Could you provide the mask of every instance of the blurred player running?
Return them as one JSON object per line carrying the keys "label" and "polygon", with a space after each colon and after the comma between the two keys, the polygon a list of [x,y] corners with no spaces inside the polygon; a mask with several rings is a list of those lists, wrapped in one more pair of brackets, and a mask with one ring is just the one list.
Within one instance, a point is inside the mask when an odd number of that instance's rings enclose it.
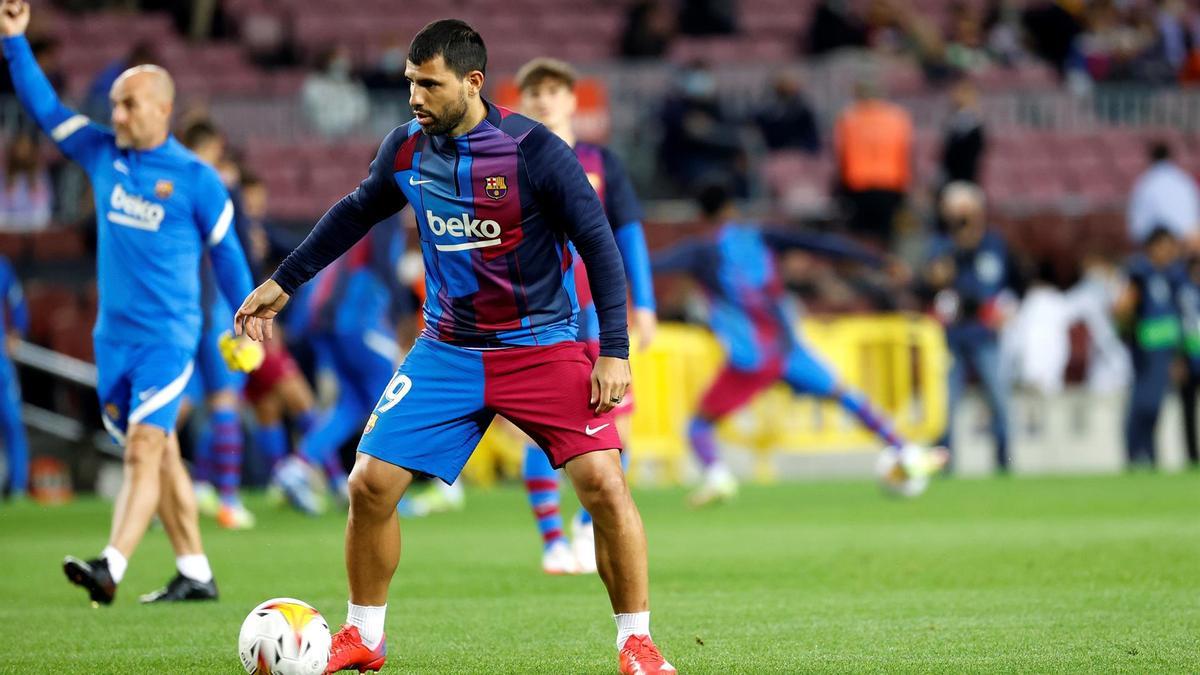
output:
{"label": "blurred player running", "polygon": [[[640,347],[645,349],[652,340],[657,328],[653,282],[641,219],[641,211],[630,181],[620,160],[605,147],[577,140],[573,126],[573,117],[577,107],[575,91],[576,73],[569,64],[555,59],[538,58],[522,66],[516,78],[521,95],[521,112],[540,122],[573,148],[591,184],[601,199],[622,258],[634,305],[634,320]],[[527,438],[523,475],[530,502],[543,542],[543,570],[549,574],[596,573],[593,525],[590,513],[585,508],[577,512],[572,524],[572,539],[569,547],[563,532],[557,474],[542,449]],[[593,361],[598,352],[598,320],[588,286],[587,274],[581,259],[576,255],[576,285],[580,307],[578,339],[586,344]],[[633,403],[632,392],[627,392],[625,399],[615,410],[616,424],[621,437],[628,444]],[[622,455],[623,463],[628,463],[628,447]]]}
{"label": "blurred player running", "polygon": [[[481,96],[487,57],[481,36],[460,20],[441,20],[427,25],[411,42],[406,67],[415,119],[393,131],[384,141],[366,179],[324,216],[305,241],[238,309],[239,327],[256,340],[270,337],[272,320],[298,286],[352,246],[372,226],[410,203],[415,207],[426,272],[425,329],[383,393],[364,431],[350,482],[350,507],[345,546],[350,589],[349,621],[333,638],[328,673],[343,669],[378,670],[386,660],[384,621],[389,583],[400,556],[396,505],[418,472],[453,482],[496,413],[505,416],[536,440],[571,477],[581,502],[593,513],[599,571],[616,615],[621,673],[675,673],[651,641],[645,537],[640,518],[623,477],[612,409],[622,401],[630,378],[621,261],[601,204],[570,148],[542,125],[488,103]],[[587,263],[600,324],[600,355],[593,366],[576,337],[577,302],[568,239]]]}
{"label": "blurred player running", "polygon": [[[180,417],[202,402],[207,406],[207,423],[196,446],[194,479],[199,511],[215,518],[221,527],[229,529],[251,529],[255,523],[254,515],[244,506],[239,496],[244,448],[244,435],[240,417],[241,393],[246,381],[246,374],[230,367],[221,353],[221,336],[229,331],[228,317],[232,316],[232,309],[219,292],[211,264],[207,258],[201,262],[201,303],[204,310],[200,341],[195,360],[196,366],[184,394],[185,401]],[[217,128],[207,121],[198,121],[188,126],[181,135],[181,142],[202,161],[215,168],[224,154],[224,140]],[[230,194],[234,208],[234,229],[230,236],[237,236],[240,244],[244,241],[238,229],[239,212],[236,195]]]}
{"label": "blurred player running", "polygon": [[280,467],[284,479],[300,470],[294,464],[301,461],[324,470],[332,490],[344,503],[350,498],[347,477],[339,451],[342,445],[360,430],[374,408],[379,392],[385,388],[400,357],[394,326],[411,311],[408,291],[399,283],[398,264],[404,246],[397,219],[393,218],[374,227],[344,255],[320,271],[311,284],[301,289],[288,324],[297,328],[292,335],[303,335],[312,343],[320,369],[335,375],[338,395],[333,406],[322,413],[300,442],[298,453]]}
{"label": "blurred player running", "polygon": [[143,597],[143,602],[216,598],[217,590],[207,558],[202,551],[193,489],[173,431],[181,394],[193,370],[193,360],[200,337],[199,264],[207,248],[225,298],[233,303],[251,288],[251,277],[237,237],[231,235],[233,208],[218,175],[168,133],[175,88],[165,69],[143,65],[123,72],[111,89],[113,130],[105,129],[62,105],[35,60],[24,33],[32,14],[28,2],[8,0],[0,11],[0,33],[13,84],[23,106],[66,155],[81,164],[92,180],[98,224],[99,311],[94,336],[102,419],[110,434],[124,447],[125,478],[115,503],[110,540],[99,557],[86,561],[67,556],[63,568],[70,581],[86,589],[94,602],[110,604],[129,561],[157,509],[175,551],[178,573],[165,588]]}
{"label": "blurred player running", "polygon": [[915,471],[938,471],[949,456],[943,451],[926,453],[910,445],[895,432],[891,423],[860,394],[845,388],[832,371],[797,335],[790,304],[776,271],[773,250],[799,248],[879,265],[881,259],[838,238],[767,230],[737,220],[727,191],[712,185],[702,190],[698,201],[706,221],[718,227],[710,237],[687,241],[653,258],[654,273],[682,272],[691,275],[703,288],[710,300],[710,326],[727,353],[727,362],[702,399],[688,431],[694,452],[704,469],[703,483],[690,500],[695,507],[735,497],[738,483],[730,471],[720,460],[714,434],[714,423],[748,403],[756,395],[782,379],[795,393],[819,395],[836,401],[883,441],[890,452],[914,455],[903,464]]}

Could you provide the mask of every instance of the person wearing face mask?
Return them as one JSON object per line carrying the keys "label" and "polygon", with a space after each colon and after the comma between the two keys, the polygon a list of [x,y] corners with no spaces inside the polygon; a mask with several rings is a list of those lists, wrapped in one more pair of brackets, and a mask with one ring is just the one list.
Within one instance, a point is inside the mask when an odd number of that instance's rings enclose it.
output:
{"label": "person wearing face mask", "polygon": [[945,326],[947,342],[953,360],[949,375],[949,415],[943,445],[953,450],[950,437],[955,409],[963,396],[969,367],[978,376],[983,386],[991,416],[997,469],[1003,472],[1008,470],[1007,430],[1008,392],[1000,369],[998,333],[1010,313],[1013,302],[1012,285],[1015,279],[1006,245],[1001,236],[987,228],[983,190],[973,183],[958,181],[948,184],[942,194],[941,213],[949,229],[948,234],[935,240],[921,281],[933,302],[934,314]]}
{"label": "person wearing face mask", "polygon": [[369,113],[369,100],[366,86],[352,73],[352,60],[348,49],[342,45],[326,51],[319,61],[318,69],[308,75],[302,86],[301,95],[304,109],[310,122],[318,133],[327,137],[344,136],[366,121]]}

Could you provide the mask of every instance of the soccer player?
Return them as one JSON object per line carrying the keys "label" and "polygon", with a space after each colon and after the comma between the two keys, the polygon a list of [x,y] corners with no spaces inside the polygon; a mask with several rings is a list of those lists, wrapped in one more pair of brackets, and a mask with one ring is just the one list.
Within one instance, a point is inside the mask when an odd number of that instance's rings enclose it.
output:
{"label": "soccer player", "polygon": [[343,256],[322,270],[298,300],[289,321],[292,325],[304,324],[304,334],[314,347],[319,365],[337,378],[337,399],[332,408],[322,413],[300,442],[297,457],[289,458],[281,468],[285,476],[298,472],[292,465],[302,457],[310,466],[323,468],[334,493],[344,502],[350,498],[347,477],[339,451],[342,445],[360,429],[373,410],[378,394],[387,384],[400,356],[393,327],[411,311],[407,291],[399,283],[398,264],[403,247],[398,218],[374,227]]}
{"label": "soccer player", "polygon": [[[219,345],[222,334],[229,330],[228,317],[232,316],[232,309],[219,293],[210,262],[206,258],[201,265],[201,302],[204,312],[200,342],[196,356],[196,367],[185,391],[185,399],[192,407],[202,401],[207,405],[208,422],[196,447],[196,489],[198,506],[201,512],[214,516],[221,528],[241,530],[253,528],[255,521],[253,514],[244,506],[239,495],[244,447],[244,437],[239,410],[246,374],[231,369],[222,356]],[[202,161],[215,168],[224,154],[224,140],[217,128],[209,121],[198,121],[188,126],[181,135],[182,143]],[[234,198],[235,229],[231,236],[237,236],[238,209]]]}
{"label": "soccer player", "polygon": [[69,580],[87,590],[94,603],[110,604],[132,556],[157,509],[175,551],[178,574],[162,589],[141,598],[147,602],[217,598],[217,588],[201,545],[194,493],[173,432],[181,394],[193,370],[193,360],[200,337],[199,264],[205,249],[210,256],[223,294],[232,303],[252,286],[244,255],[231,229],[233,208],[216,172],[183,147],[168,131],[175,89],[168,72],[156,66],[139,66],[123,72],[111,89],[113,129],[107,129],[63,106],[37,64],[24,34],[31,16],[30,4],[22,0],[7,0],[0,10],[0,36],[15,90],[24,108],[67,156],[80,163],[92,180],[98,224],[99,311],[94,336],[102,419],[110,434],[124,447],[125,478],[116,500],[109,542],[99,557],[86,561],[67,556],[63,568]]}
{"label": "soccer player", "polygon": [[0,394],[0,435],[3,439],[8,473],[5,487],[8,499],[21,499],[28,492],[29,462],[27,439],[21,416],[21,398],[19,378],[11,359],[12,345],[28,330],[29,320],[27,309],[20,282],[6,257],[0,256],[0,296],[4,305],[0,312],[0,335],[5,337],[5,348],[0,351],[0,386],[3,390]]}
{"label": "soccer player", "polygon": [[[575,91],[576,73],[569,64],[555,59],[538,58],[522,66],[516,77],[521,96],[521,112],[538,121],[572,147],[591,184],[601,199],[621,255],[634,304],[633,317],[642,349],[648,346],[657,328],[653,282],[641,219],[640,207],[628,176],[619,159],[605,147],[577,140],[572,121],[577,105]],[[543,570],[549,574],[596,573],[593,521],[587,509],[580,509],[572,523],[572,539],[569,547],[563,532],[557,473],[540,447],[527,438],[523,475],[531,507],[543,540]],[[576,286],[580,307],[578,339],[587,345],[589,357],[594,360],[599,348],[597,315],[589,292],[586,271],[581,260],[576,256]],[[624,401],[615,410],[616,424],[621,438],[628,442],[633,402],[632,392],[627,392]],[[627,463],[627,449],[621,458]]]}
{"label": "soccer player", "polygon": [[[482,37],[461,20],[441,20],[424,27],[411,42],[406,65],[415,119],[393,131],[383,142],[367,178],[323,217],[305,241],[237,310],[238,328],[256,340],[271,337],[271,322],[300,285],[346,250],[374,224],[410,203],[415,207],[426,272],[425,329],[383,393],[363,433],[350,482],[350,506],[345,545],[350,590],[349,621],[333,638],[328,673],[343,669],[378,670],[386,660],[384,621],[389,582],[400,557],[396,505],[418,472],[453,483],[495,414],[506,416],[537,441],[567,473],[594,520],[598,568],[616,615],[620,673],[675,673],[650,639],[648,578],[644,529],[622,473],[612,409],[621,402],[630,379],[622,263],[602,206],[570,147],[543,126],[481,98],[487,57]],[[576,339],[577,306],[569,239],[586,262],[600,326],[600,354],[593,365]]]}
{"label": "soccer player", "polygon": [[[719,458],[713,425],[749,402],[754,396],[782,379],[796,393],[813,394],[836,401],[882,440],[893,453],[909,445],[894,430],[892,424],[861,395],[846,388],[827,365],[805,345],[796,332],[794,316],[776,268],[773,251],[797,248],[878,265],[881,259],[841,239],[818,235],[766,230],[738,220],[726,189],[714,185],[702,189],[697,200],[706,222],[716,228],[710,237],[686,241],[652,259],[654,273],[687,273],[701,285],[710,299],[710,326],[727,353],[727,362],[703,397],[688,430],[691,445],[704,470],[703,482],[689,499],[694,507],[730,499],[737,494],[737,480]],[[929,454],[929,466],[911,467],[914,471],[939,469],[949,457],[942,451]],[[905,461],[906,468],[925,461]]]}

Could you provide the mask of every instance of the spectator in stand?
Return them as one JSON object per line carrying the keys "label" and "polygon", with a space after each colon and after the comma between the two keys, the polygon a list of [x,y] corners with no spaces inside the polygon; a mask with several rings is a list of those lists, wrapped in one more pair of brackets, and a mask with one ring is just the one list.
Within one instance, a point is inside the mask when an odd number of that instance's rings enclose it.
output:
{"label": "spectator in stand", "polygon": [[853,11],[848,0],[821,0],[816,6],[809,28],[807,39],[807,53],[816,56],[824,55],[844,48],[865,48],[868,43],[868,34],[867,27],[861,18]]}
{"label": "spectator in stand", "polygon": [[1064,72],[1075,39],[1083,30],[1080,3],[1043,0],[1029,5],[1022,14],[1022,22],[1034,53],[1041,57],[1061,72]]}
{"label": "spectator in stand", "polygon": [[755,120],[768,150],[800,150],[814,155],[820,152],[821,144],[815,113],[803,92],[800,76],[790,73],[780,73],[774,80],[770,97],[756,113]]}
{"label": "spectator in stand", "polygon": [[51,222],[52,194],[50,175],[41,160],[36,137],[28,134],[19,134],[11,139],[6,150],[3,173],[0,177],[0,229],[7,231],[27,231],[44,229]]}
{"label": "spectator in stand", "polygon": [[366,121],[369,113],[369,99],[367,90],[363,83],[354,77],[352,72],[353,66],[349,50],[342,45],[326,51],[319,60],[318,69],[310,73],[303,84],[301,94],[304,109],[312,125],[322,136],[331,137],[344,136]]}
{"label": "spectator in stand", "polygon": [[984,28],[986,32],[988,51],[997,62],[1005,66],[1013,66],[1026,57],[1026,51],[1024,45],[1024,31],[1021,24],[1021,0],[991,0],[984,21]]}
{"label": "spectator in stand", "polygon": [[626,16],[626,21],[620,44],[620,56],[629,59],[655,58],[664,56],[676,33],[676,19],[671,7],[663,0],[642,0],[631,5]]}
{"label": "spectator in stand", "polygon": [[947,121],[943,134],[940,170],[940,185],[956,181],[980,182],[980,166],[986,147],[986,138],[980,106],[978,89],[968,78],[962,78],[950,92],[952,111]]}
{"label": "spectator in stand", "polygon": [[912,178],[913,124],[909,113],[901,107],[882,99],[875,85],[860,80],[855,87],[855,100],[839,116],[834,129],[834,154],[837,167],[838,189],[843,199],[850,230],[856,235],[869,237],[886,244],[891,242],[895,217],[903,205]]}
{"label": "spectator in stand", "polygon": [[1194,248],[1200,246],[1200,191],[1194,178],[1172,161],[1171,147],[1163,140],[1151,144],[1149,148],[1150,167],[1137,179],[1130,197],[1127,214],[1128,233],[1134,244],[1142,244],[1155,227],[1165,227],[1177,238],[1187,243]]}
{"label": "spectator in stand", "polygon": [[1129,465],[1154,467],[1157,458],[1155,430],[1162,402],[1170,384],[1172,366],[1178,353],[1181,335],[1176,292],[1180,280],[1179,261],[1179,241],[1168,226],[1155,226],[1143,240],[1140,252],[1132,257],[1126,266],[1127,285],[1114,307],[1114,316],[1126,325],[1134,366],[1134,379],[1126,423],[1126,446]]}
{"label": "spectator in stand", "polygon": [[715,77],[706,63],[697,62],[689,65],[678,79],[681,88],[667,97],[661,112],[663,135],[659,150],[660,163],[681,191],[693,191],[701,185],[719,183],[739,196],[746,194],[745,157],[735,123],[717,98]]}
{"label": "spectator in stand", "polygon": [[737,30],[736,14],[737,12],[735,0],[681,0],[680,5],[678,22],[681,33],[694,36],[723,35],[734,34]]}
{"label": "spectator in stand", "polygon": [[396,40],[392,40],[387,44],[373,68],[364,73],[363,80],[364,84],[369,91],[396,94],[403,94],[407,96],[409,89],[408,81],[404,74],[407,55],[407,46]]}
{"label": "spectator in stand", "polygon": [[981,381],[990,412],[997,470],[1005,472],[1009,467],[1007,421],[1009,392],[1000,368],[998,335],[1012,307],[1015,276],[1005,241],[987,227],[984,194],[976,184],[956,181],[946,186],[941,199],[942,218],[949,224],[949,234],[935,240],[921,279],[926,296],[932,298],[935,314],[946,327],[946,338],[953,360],[949,375],[949,397],[950,411],[944,445],[950,449],[955,407],[963,399],[969,367]]}
{"label": "spectator in stand", "polygon": [[960,1],[951,5],[950,12],[951,29],[949,38],[946,42],[944,58],[947,66],[959,72],[976,72],[986,69],[992,61],[987,47],[983,15],[977,5]]}

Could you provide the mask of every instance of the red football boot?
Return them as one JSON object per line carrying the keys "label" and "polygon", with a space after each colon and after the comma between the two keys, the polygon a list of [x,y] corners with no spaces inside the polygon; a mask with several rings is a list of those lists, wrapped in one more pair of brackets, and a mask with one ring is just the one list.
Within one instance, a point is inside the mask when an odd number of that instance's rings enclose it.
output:
{"label": "red football boot", "polygon": [[379,671],[383,666],[386,660],[386,636],[382,639],[376,649],[372,650],[364,645],[357,627],[347,624],[343,624],[340,630],[332,636],[329,661],[325,673],[333,673],[346,670],[356,670],[361,673],[368,671]]}
{"label": "red football boot", "polygon": [[650,675],[672,673],[677,673],[676,668],[666,661],[658,649],[648,635],[639,636],[635,635],[627,639],[619,654],[619,666],[621,675]]}

